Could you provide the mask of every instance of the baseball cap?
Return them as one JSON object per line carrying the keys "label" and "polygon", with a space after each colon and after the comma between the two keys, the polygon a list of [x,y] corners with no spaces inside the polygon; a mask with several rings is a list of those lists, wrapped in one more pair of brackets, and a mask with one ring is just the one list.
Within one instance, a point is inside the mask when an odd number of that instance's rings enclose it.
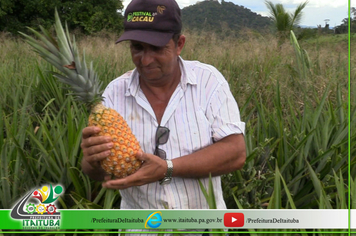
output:
{"label": "baseball cap", "polygon": [[116,42],[117,43],[128,40],[133,40],[160,47],[167,44],[174,34],[180,33],[182,28],[181,17],[181,11],[175,0],[132,0],[125,10],[124,19],[124,32]]}

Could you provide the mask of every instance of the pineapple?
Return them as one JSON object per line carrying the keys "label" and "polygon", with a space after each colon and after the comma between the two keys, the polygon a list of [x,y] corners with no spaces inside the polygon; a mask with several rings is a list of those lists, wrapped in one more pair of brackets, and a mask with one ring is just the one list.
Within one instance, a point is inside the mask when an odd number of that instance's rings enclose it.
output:
{"label": "pineapple", "polygon": [[141,149],[139,143],[126,122],[121,115],[114,110],[106,107],[101,103],[103,99],[102,95],[101,84],[93,68],[93,63],[90,64],[90,68],[87,67],[85,60],[85,55],[83,55],[83,61],[80,60],[77,46],[73,36],[73,42],[70,41],[68,27],[64,30],[60,21],[57,11],[55,13],[55,28],[57,40],[51,36],[47,30],[40,26],[43,35],[33,29],[29,28],[39,39],[43,43],[39,43],[35,39],[23,33],[21,33],[40,56],[58,69],[61,73],[52,72],[54,76],[64,83],[70,85],[70,88],[76,98],[87,106],[90,111],[89,120],[89,126],[96,126],[101,128],[101,132],[97,135],[111,136],[114,144],[110,156],[100,162],[102,167],[108,174],[111,174],[117,178],[122,178],[134,173],[141,167],[141,161],[137,160],[135,156],[137,152]]}

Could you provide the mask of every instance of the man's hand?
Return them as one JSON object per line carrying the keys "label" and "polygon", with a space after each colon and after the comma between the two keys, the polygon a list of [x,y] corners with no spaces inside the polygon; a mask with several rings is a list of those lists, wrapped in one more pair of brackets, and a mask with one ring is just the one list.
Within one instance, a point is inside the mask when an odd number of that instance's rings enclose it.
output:
{"label": "man's hand", "polygon": [[143,161],[143,164],[139,170],[135,173],[131,175],[121,179],[115,179],[111,180],[109,175],[106,178],[107,181],[103,183],[103,187],[107,188],[116,189],[125,189],[134,186],[139,186],[150,183],[158,181],[164,178],[165,174],[167,170],[167,165],[166,161],[155,155],[142,152],[138,152],[136,155],[137,159]]}
{"label": "man's hand", "polygon": [[82,141],[81,146],[83,153],[82,168],[84,173],[88,174],[92,179],[99,180],[103,180],[105,175],[105,171],[100,167],[100,161],[109,156],[110,154],[110,150],[113,146],[112,140],[110,136],[94,136],[100,133],[100,128],[94,126],[90,126],[83,129],[82,134]]}

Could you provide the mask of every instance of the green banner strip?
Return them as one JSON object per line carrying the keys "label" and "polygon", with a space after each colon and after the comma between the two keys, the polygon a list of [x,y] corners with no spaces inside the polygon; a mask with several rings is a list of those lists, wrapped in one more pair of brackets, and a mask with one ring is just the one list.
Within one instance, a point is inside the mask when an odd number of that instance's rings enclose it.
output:
{"label": "green banner strip", "polygon": [[286,229],[290,232],[297,230],[302,231],[306,229],[324,229],[323,232],[328,230],[333,232],[340,231],[347,229],[348,210],[295,210],[291,211],[281,210],[247,210],[243,211],[235,210],[63,210],[59,209],[57,213],[52,215],[47,213],[41,214],[36,213],[16,216],[24,219],[13,219],[10,214],[12,210],[0,210],[0,229],[5,230],[42,230],[51,231],[72,230],[90,230],[94,229],[104,231],[108,230],[127,229],[138,229],[142,231],[156,231],[170,229],[184,229],[185,231],[197,231],[202,232],[208,228],[212,231],[240,229],[272,229]]}

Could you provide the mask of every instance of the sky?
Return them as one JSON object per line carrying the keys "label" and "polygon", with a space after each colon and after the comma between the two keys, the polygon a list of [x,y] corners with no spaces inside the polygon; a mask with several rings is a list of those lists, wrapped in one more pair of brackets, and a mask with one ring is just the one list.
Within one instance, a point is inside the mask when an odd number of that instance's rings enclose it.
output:
{"label": "sky", "polygon": [[[348,17],[348,0],[308,0],[308,5],[304,8],[302,20],[300,24],[301,25],[312,27],[316,27],[320,24],[323,28],[327,22],[331,28],[342,24],[342,20]],[[254,12],[263,16],[269,16],[268,10],[263,0],[224,0],[227,2],[231,2],[237,5],[243,6],[249,9]],[[293,12],[299,4],[306,0],[270,0],[275,4],[279,3],[283,4],[284,8],[289,12]],[[198,0],[176,0],[181,9],[188,6],[195,4]],[[123,0],[124,8],[125,9],[130,0]],[[356,7],[356,0],[351,0],[351,7]]]}

